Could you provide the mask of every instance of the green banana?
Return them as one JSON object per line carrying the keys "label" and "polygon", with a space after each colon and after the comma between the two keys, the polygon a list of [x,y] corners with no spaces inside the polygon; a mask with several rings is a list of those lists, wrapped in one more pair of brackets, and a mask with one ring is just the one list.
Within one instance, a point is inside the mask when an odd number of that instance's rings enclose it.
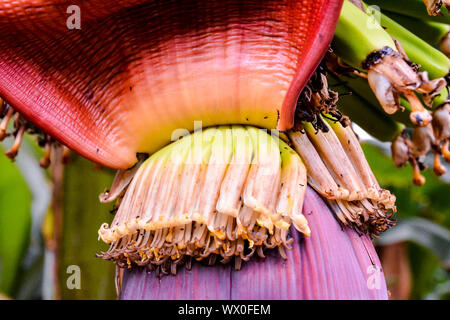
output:
{"label": "green banana", "polygon": [[428,43],[433,46],[439,46],[441,42],[447,35],[450,31],[450,25],[442,23],[427,21],[422,21],[416,18],[388,11],[383,11],[384,14],[404,27]]}
{"label": "green banana", "polygon": [[[415,125],[424,126],[431,122],[431,115],[423,106],[432,106],[437,94],[443,93],[441,100],[445,100],[448,96],[443,90],[446,84],[445,78],[448,74],[450,67],[450,60],[443,54],[401,26],[379,12],[372,15],[367,14],[361,9],[349,1],[345,0],[336,31],[333,48],[337,56],[344,62],[357,69],[367,71],[367,79],[380,105],[387,114],[399,114],[401,118],[409,114],[410,121]],[[427,74],[418,71],[405,55],[411,56],[413,62],[422,65]],[[398,110],[409,106],[410,110],[402,115]],[[409,123],[404,119],[398,120],[404,123]],[[396,43],[392,37],[399,38]],[[370,96],[363,93],[363,97]],[[380,23],[377,18],[382,18]],[[385,24],[388,30],[384,30]],[[399,97],[404,99],[399,101]]]}
{"label": "green banana", "polygon": [[441,15],[437,16],[432,16],[428,15],[426,7],[422,0],[370,0],[370,5],[374,5],[379,6],[382,10],[386,10],[397,13],[413,17],[419,19],[423,21],[429,21],[450,24],[450,15],[446,8],[443,7],[440,12]]}
{"label": "green banana", "polygon": [[[350,117],[351,120],[357,124],[368,133],[377,139],[384,142],[391,141],[406,127],[402,124],[395,121],[383,111],[376,98],[367,85],[367,89],[369,96],[372,101],[368,101],[365,97],[361,96],[356,92],[344,84],[341,77],[338,78],[332,75],[328,75],[328,83],[331,89],[338,92],[340,96],[338,105],[338,109],[344,114]],[[347,95],[348,91],[352,91],[352,95]],[[406,115],[405,119],[409,121],[409,117]],[[364,78],[360,80],[364,83]]]}
{"label": "green banana", "polygon": [[398,40],[411,60],[415,63],[420,64],[424,70],[428,72],[430,78],[439,78],[447,75],[450,68],[450,60],[444,54],[427,43],[402,26],[383,14],[379,14],[381,26],[376,19],[377,15],[371,16],[365,13],[350,2],[346,0],[343,5],[340,18],[337,26],[333,43],[333,47],[337,55],[346,63],[357,69],[362,70],[363,68],[362,64],[370,54],[388,46],[395,51],[396,46],[391,37],[392,36]]}
{"label": "green banana", "polygon": [[415,63],[420,65],[422,71],[427,71],[431,79],[444,77],[449,73],[450,67],[450,59],[441,52],[393,20],[381,13],[380,16],[381,20],[380,23],[390,35],[399,41],[409,59]]}
{"label": "green banana", "polygon": [[[421,66],[421,71],[427,71],[431,79],[444,77],[448,75],[450,70],[450,59],[444,54],[395,21],[383,14],[380,15],[381,20],[381,24],[389,34],[399,41],[405,52],[411,60]],[[433,107],[439,106],[447,100],[448,95],[447,88],[441,89],[440,96],[436,96],[433,102]],[[447,25],[443,25],[447,31],[450,27]],[[422,26],[426,24],[423,22]]]}
{"label": "green banana", "polygon": [[443,88],[445,89],[442,89],[439,95],[435,97],[434,101],[433,99],[433,103],[432,107],[433,109],[443,104],[444,102],[448,101],[449,92],[448,92],[447,88]]}
{"label": "green banana", "polygon": [[362,64],[366,59],[368,55],[375,51],[381,50],[385,47],[389,47],[395,51],[396,46],[389,34],[381,27],[375,19],[364,12],[347,0],[345,0],[343,6],[334,37],[332,46],[337,55],[346,63],[359,70],[364,70]]}

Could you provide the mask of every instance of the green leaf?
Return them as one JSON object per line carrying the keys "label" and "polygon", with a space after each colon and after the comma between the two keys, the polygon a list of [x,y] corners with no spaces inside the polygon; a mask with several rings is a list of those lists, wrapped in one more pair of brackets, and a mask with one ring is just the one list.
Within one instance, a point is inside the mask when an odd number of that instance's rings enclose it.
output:
{"label": "green leaf", "polygon": [[30,205],[31,207],[31,195],[26,183],[19,170],[15,164],[3,154],[2,148],[0,146],[0,291],[5,293],[11,295],[14,289],[19,274],[23,256],[28,243],[31,220]]}
{"label": "green leaf", "polygon": [[441,261],[446,265],[450,265],[450,232],[437,224],[422,218],[413,218],[399,221],[397,225],[384,233],[381,238],[377,240],[377,244],[382,245],[387,245],[399,242],[408,241],[414,242],[428,249],[438,256]]}
{"label": "green leaf", "polygon": [[[99,203],[98,195],[111,185],[114,175],[113,170],[96,168],[93,163],[78,156],[73,155],[71,164],[65,167],[64,173],[62,239],[59,252],[59,285],[62,299],[116,299],[114,278],[115,274],[114,264],[95,257],[96,253],[107,250],[108,246],[98,240],[98,230],[102,223],[106,222],[111,223],[113,216],[109,212],[113,206]],[[66,280],[72,275],[67,273],[67,268],[72,265],[78,266],[81,273],[80,289],[68,289]]]}
{"label": "green leaf", "polygon": [[449,281],[450,281],[450,278],[447,271],[442,268],[439,259],[427,249],[410,241],[408,247],[409,258],[412,272],[411,276],[413,280],[412,285],[413,283],[412,291],[410,299],[424,299],[434,292],[439,291],[439,298],[444,297],[448,294],[449,290],[442,290],[441,286]]}

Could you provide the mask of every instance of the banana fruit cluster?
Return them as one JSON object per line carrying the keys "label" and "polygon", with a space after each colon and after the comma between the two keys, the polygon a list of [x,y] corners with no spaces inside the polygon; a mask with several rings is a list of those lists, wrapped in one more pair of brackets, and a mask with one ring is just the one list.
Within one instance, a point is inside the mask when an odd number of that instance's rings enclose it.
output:
{"label": "banana fruit cluster", "polygon": [[435,174],[439,176],[446,172],[446,167],[441,163],[440,159],[442,155],[446,162],[450,163],[450,153],[449,149],[450,141],[450,103],[445,103],[436,109],[433,113],[433,119],[432,123],[425,126],[413,128],[412,139],[405,131],[396,137],[391,146],[391,151],[395,166],[400,167],[405,165],[409,162],[413,168],[413,182],[419,186],[425,184],[425,178],[420,174],[423,167],[422,158],[430,152],[433,152],[433,169]]}
{"label": "banana fruit cluster", "polygon": [[[326,57],[328,70],[333,75],[329,76],[330,87],[342,95],[352,91],[352,98],[344,97],[339,102],[339,109],[372,135],[383,141],[393,141],[392,148],[393,161],[397,167],[410,162],[414,169],[413,181],[418,186],[426,182],[420,171],[425,169],[424,156],[433,152],[434,173],[441,175],[447,171],[441,160],[441,156],[448,162],[448,132],[450,128],[450,122],[448,114],[448,93],[447,89],[450,69],[450,59],[446,56],[449,39],[449,20],[444,1],[424,1],[418,0],[398,1],[370,0],[367,5],[357,0],[358,6],[346,0],[343,7],[332,47],[334,52]],[[440,11],[440,16],[427,18],[425,5],[433,15]],[[421,38],[411,31],[421,31]],[[439,44],[444,52],[436,48]]]}

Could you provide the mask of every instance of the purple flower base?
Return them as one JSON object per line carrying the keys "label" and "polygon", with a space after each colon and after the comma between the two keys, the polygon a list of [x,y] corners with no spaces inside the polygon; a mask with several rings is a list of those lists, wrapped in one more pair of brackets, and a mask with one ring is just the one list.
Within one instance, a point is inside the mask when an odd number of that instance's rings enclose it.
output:
{"label": "purple flower base", "polygon": [[380,262],[370,239],[366,236],[360,236],[354,231],[348,228],[342,229],[327,206],[314,190],[308,187],[304,205],[304,212],[312,231],[310,238],[303,238],[293,229],[294,244],[292,250],[286,250],[287,260],[283,260],[275,249],[267,253],[265,259],[255,258],[243,264],[241,271],[235,271],[232,265],[222,265],[206,266],[199,263],[193,263],[190,272],[180,267],[176,276],[169,275],[158,278],[152,273],[133,271],[125,271],[120,299],[159,299],[166,300],[187,299],[191,300],[222,299],[229,300],[254,299],[388,299],[386,284]]}

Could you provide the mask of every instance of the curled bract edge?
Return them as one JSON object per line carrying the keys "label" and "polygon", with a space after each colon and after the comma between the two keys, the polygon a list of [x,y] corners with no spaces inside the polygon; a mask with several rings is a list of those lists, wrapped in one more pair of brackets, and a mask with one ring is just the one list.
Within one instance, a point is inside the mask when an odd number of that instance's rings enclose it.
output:
{"label": "curled bract edge", "polygon": [[[107,8],[100,0],[81,5],[86,12],[81,31],[65,29],[67,15],[64,5],[74,2],[55,1],[55,7],[41,2],[19,1],[0,3],[0,95],[27,120],[86,158],[112,168],[126,169],[136,164],[136,153],[153,153],[169,143],[177,130],[192,132],[196,121],[201,121],[202,127],[232,124],[242,124],[286,130],[292,126],[295,106],[298,95],[320,61],[330,42],[339,16],[342,0],[274,1],[173,1],[166,3],[150,1],[120,1],[117,7]],[[36,22],[46,27],[36,29]],[[25,10],[28,14],[24,16],[18,15]]]}

